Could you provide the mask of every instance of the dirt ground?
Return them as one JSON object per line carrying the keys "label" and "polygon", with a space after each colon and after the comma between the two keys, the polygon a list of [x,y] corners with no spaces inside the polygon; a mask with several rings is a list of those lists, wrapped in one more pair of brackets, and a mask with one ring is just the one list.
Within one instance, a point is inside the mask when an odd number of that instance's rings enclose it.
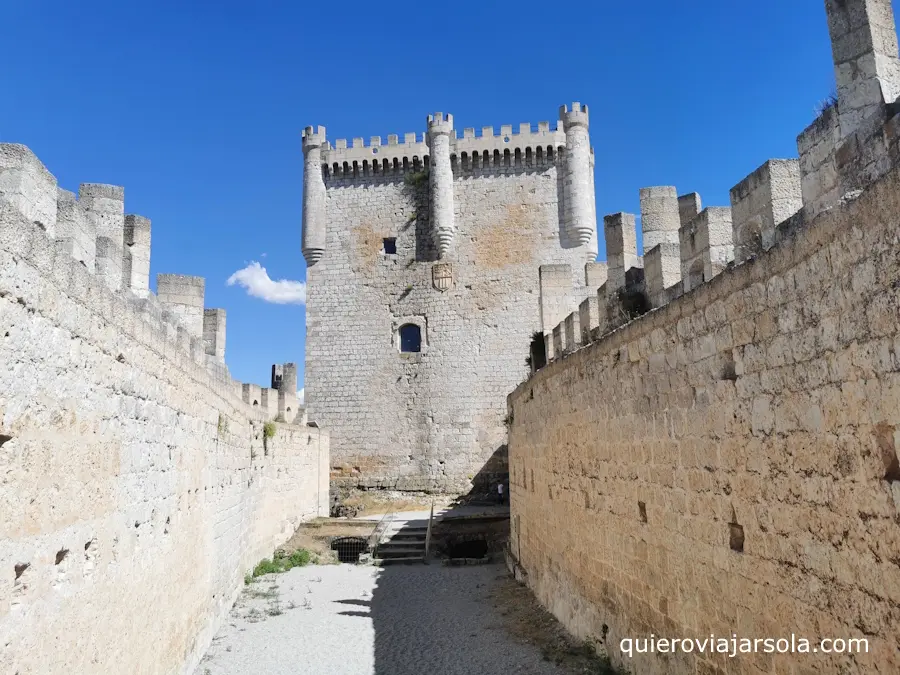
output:
{"label": "dirt ground", "polygon": [[424,673],[458,675],[514,673],[520,675],[613,675],[606,661],[567,637],[557,623],[537,606],[529,591],[510,579],[503,565],[448,567],[433,563],[382,567],[362,565],[308,565],[277,574],[266,574],[250,582],[198,668],[198,675],[291,675],[302,672],[348,675],[420,675]]}
{"label": "dirt ground", "polygon": [[620,672],[614,669],[600,647],[575,640],[562,626],[554,616],[541,607],[530,590],[517,582],[509,574],[499,574],[489,594],[490,601],[502,617],[507,633],[519,641],[538,647],[545,661],[551,662],[573,674],[616,675]]}
{"label": "dirt ground", "polygon": [[354,536],[367,537],[371,535],[378,521],[361,521],[320,518],[300,526],[288,542],[279,548],[288,554],[299,549],[306,549],[316,556],[316,561],[320,564],[329,564],[338,562],[336,553],[330,549],[330,542],[333,537]]}

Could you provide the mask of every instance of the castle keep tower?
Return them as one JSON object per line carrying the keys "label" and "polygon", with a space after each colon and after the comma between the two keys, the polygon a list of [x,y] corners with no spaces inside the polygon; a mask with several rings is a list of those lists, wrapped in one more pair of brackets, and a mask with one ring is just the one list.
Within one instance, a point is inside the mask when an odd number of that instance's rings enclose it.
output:
{"label": "castle keep tower", "polygon": [[533,332],[542,331],[552,312],[541,309],[541,265],[561,266],[568,278],[559,282],[570,294],[602,284],[593,265],[597,253],[592,154],[589,141],[587,106],[564,106],[556,129],[546,122],[495,127],[455,129],[453,115],[437,113],[427,117],[423,131],[379,138],[327,141],[324,127],[307,127],[304,133],[303,251],[308,267],[305,392],[308,420],[330,430],[334,482],[354,486],[461,491],[476,483],[487,484],[506,472],[506,396],[528,373],[527,357]]}

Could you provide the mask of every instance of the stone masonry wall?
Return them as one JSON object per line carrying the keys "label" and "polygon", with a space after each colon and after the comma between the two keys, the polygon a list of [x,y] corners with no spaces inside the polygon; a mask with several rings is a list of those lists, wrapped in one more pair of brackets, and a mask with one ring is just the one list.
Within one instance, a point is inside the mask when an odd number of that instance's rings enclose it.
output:
{"label": "stone masonry wall", "polygon": [[265,439],[263,414],[242,402],[234,382],[205,367],[205,345],[167,321],[156,299],[111,292],[104,281],[72,257],[70,245],[48,239],[49,229],[22,215],[16,204],[0,200],[0,513],[0,672],[23,675],[155,673],[192,673],[241,589],[245,572],[285,541],[301,520],[328,513],[328,435],[317,429],[277,423],[274,437]]}
{"label": "stone masonry wall", "polygon": [[[792,237],[748,263],[730,268],[708,283],[537,372],[510,395],[511,551],[540,600],[578,636],[602,639],[615,662],[641,674],[886,674],[900,672],[900,341],[900,170],[895,169],[857,198],[826,211]],[[744,637],[868,638],[869,653],[781,655],[641,655],[629,660],[618,650],[621,638],[647,638],[652,633],[665,638]]]}
{"label": "stone masonry wall", "polygon": [[[506,470],[495,462],[484,468],[492,456],[505,457],[505,396],[529,374],[525,360],[533,332],[541,329],[538,267],[546,263],[571,263],[574,285],[584,285],[585,246],[570,242],[560,226],[558,169],[553,161],[532,164],[530,155],[527,164],[476,168],[454,165],[454,248],[439,262],[429,224],[428,179],[416,182],[401,175],[375,175],[364,178],[327,177],[327,243],[323,258],[308,270],[307,339],[305,384],[308,418],[329,429],[336,476],[359,485],[454,491],[467,490],[471,481],[490,482]],[[422,328],[422,350],[420,354],[400,353],[395,337],[399,326],[413,322]],[[447,291],[438,291],[432,276],[446,262],[452,267],[452,285]],[[383,253],[383,239],[396,237],[396,255]]]}

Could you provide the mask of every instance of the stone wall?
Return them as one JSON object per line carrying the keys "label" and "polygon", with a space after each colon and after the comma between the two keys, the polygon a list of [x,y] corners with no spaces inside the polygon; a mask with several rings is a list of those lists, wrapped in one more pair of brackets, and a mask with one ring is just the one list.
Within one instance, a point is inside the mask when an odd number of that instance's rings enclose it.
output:
{"label": "stone wall", "polygon": [[[473,482],[485,485],[505,474],[505,396],[528,375],[527,354],[532,334],[542,329],[538,268],[543,263],[570,263],[568,288],[585,286],[584,262],[596,257],[596,238],[585,247],[570,239],[560,223],[561,180],[555,154],[524,147],[513,132],[505,157],[474,165],[460,149],[489,141],[503,147],[503,137],[469,138],[468,131],[454,146],[461,156],[453,162],[453,239],[448,257],[440,258],[430,219],[429,181],[413,162],[406,173],[355,171],[329,171],[324,180],[327,186],[327,236],[324,253],[308,270],[307,334],[305,388],[309,419],[330,430],[335,479],[347,484],[418,490],[465,491]],[[407,322],[421,327],[421,353],[400,353],[398,329]],[[345,151],[378,158],[412,145],[361,147]],[[389,253],[384,240],[392,238],[397,253]]]}
{"label": "stone wall", "polygon": [[[603,639],[614,661],[642,674],[719,673],[896,673],[900,668],[900,461],[897,454],[900,441],[900,315],[900,170],[895,169],[855,200],[838,204],[768,251],[537,372],[509,396],[512,529],[510,548],[539,599],[578,636]],[[868,638],[868,654],[738,655],[624,657],[618,648],[621,638],[645,638],[651,635],[670,638],[716,636],[756,638]]]}
{"label": "stone wall", "polygon": [[22,207],[40,203],[45,190],[22,180],[0,194],[0,437],[0,636],[0,672],[24,674],[191,673],[241,590],[244,574],[289,537],[299,522],[328,512],[328,437],[324,430],[276,423],[274,436],[266,439],[263,413],[242,402],[239,387],[220,369],[207,367],[206,347],[200,335],[192,339],[151,294],[143,299],[127,290],[111,292],[107,278],[74,257],[68,231],[62,241],[52,241],[53,228]]}

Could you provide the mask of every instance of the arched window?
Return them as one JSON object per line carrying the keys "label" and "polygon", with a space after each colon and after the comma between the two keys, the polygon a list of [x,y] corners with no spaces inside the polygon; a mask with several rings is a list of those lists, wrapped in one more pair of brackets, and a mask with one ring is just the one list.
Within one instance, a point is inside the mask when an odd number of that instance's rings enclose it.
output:
{"label": "arched window", "polygon": [[420,327],[414,324],[405,324],[399,328],[400,344],[400,352],[416,353],[421,351],[421,331]]}

